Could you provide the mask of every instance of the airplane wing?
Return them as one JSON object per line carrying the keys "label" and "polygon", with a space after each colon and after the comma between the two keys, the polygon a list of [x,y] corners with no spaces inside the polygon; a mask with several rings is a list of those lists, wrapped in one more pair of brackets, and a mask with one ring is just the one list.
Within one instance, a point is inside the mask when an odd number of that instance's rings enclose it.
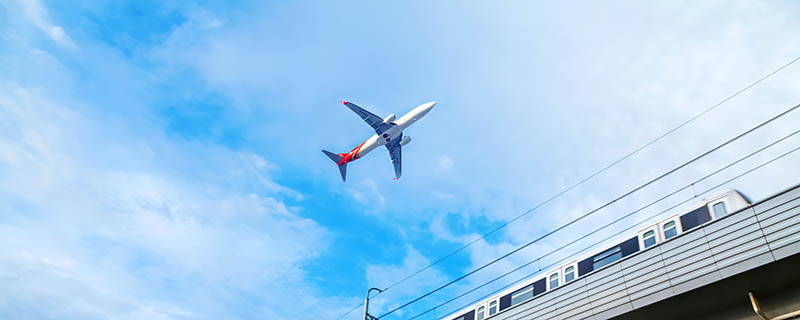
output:
{"label": "airplane wing", "polygon": [[357,114],[368,124],[375,130],[379,129],[383,123],[383,118],[380,117],[354,104],[350,102],[342,101],[342,103],[350,109]]}
{"label": "airplane wing", "polygon": [[394,123],[383,123],[384,119],[354,104],[350,102],[344,101],[340,101],[347,107],[357,114],[369,125],[373,128],[376,133],[380,135],[394,125]]}
{"label": "airplane wing", "polygon": [[400,179],[402,172],[402,155],[400,142],[402,139],[402,133],[400,135],[385,145],[390,154],[391,160],[395,170],[396,179]]}

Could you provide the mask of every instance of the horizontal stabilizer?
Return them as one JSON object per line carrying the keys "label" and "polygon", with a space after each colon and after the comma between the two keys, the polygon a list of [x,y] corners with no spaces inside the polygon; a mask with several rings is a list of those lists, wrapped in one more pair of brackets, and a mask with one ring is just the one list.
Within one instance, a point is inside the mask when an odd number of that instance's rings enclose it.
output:
{"label": "horizontal stabilizer", "polygon": [[327,156],[335,163],[336,163],[339,169],[343,181],[346,181],[346,171],[347,163],[341,163],[343,157],[339,155],[323,149],[322,152]]}
{"label": "horizontal stabilizer", "polygon": [[322,152],[326,155],[333,161],[338,164],[341,161],[343,157],[329,151],[323,149]]}

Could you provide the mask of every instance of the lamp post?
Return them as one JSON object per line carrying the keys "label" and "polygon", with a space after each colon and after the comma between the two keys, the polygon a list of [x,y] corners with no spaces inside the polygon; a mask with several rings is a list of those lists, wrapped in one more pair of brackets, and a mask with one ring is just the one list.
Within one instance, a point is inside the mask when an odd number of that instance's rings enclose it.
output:
{"label": "lamp post", "polygon": [[376,290],[380,293],[383,291],[377,288],[372,288],[370,289],[369,289],[366,295],[364,306],[365,306],[364,311],[364,315],[363,320],[379,320],[378,318],[373,316],[368,313],[369,303],[369,298],[371,291]]}

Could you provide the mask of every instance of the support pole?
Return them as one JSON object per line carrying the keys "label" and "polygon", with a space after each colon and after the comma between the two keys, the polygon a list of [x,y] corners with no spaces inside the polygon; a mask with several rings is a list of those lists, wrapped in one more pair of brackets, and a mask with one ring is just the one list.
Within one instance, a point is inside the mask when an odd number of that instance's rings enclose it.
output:
{"label": "support pole", "polygon": [[375,290],[379,292],[379,293],[383,291],[377,288],[372,288],[368,290],[368,291],[365,298],[364,309],[364,315],[363,320],[379,320],[378,318],[373,316],[368,313],[369,303],[369,298],[371,291]]}
{"label": "support pole", "polygon": [[789,319],[800,316],[800,310],[778,316],[771,318],[767,317],[762,311],[758,302],[753,292],[752,291],[748,292],[748,293],[754,312],[760,317],[765,320],[784,320]]}

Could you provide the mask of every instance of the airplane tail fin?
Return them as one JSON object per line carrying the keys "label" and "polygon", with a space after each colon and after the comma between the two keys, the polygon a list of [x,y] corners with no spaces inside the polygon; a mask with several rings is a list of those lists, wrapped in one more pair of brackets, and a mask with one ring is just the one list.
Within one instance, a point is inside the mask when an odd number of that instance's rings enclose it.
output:
{"label": "airplane tail fin", "polygon": [[322,152],[327,156],[335,163],[336,163],[339,169],[343,181],[346,181],[346,174],[347,162],[339,164],[341,161],[343,157],[339,155],[323,149]]}

